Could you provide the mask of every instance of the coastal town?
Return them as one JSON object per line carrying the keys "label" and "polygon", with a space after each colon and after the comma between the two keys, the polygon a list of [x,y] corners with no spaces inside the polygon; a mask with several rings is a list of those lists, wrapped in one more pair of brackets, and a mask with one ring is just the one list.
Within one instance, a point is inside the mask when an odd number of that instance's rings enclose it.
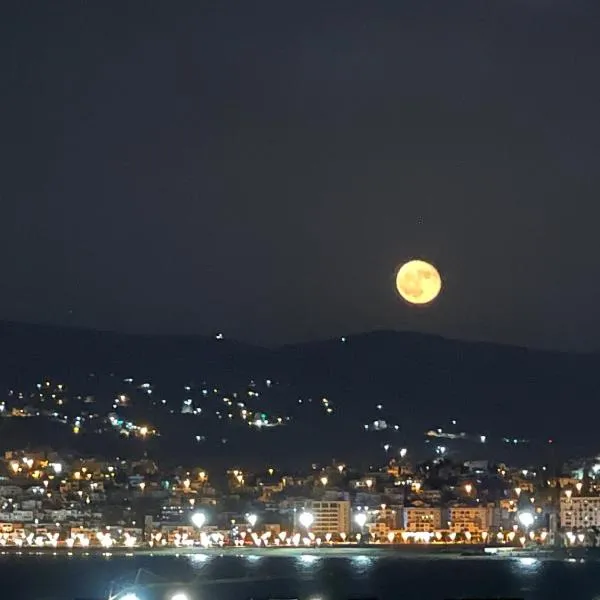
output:
{"label": "coastal town", "polygon": [[153,460],[105,460],[98,458],[75,458],[49,450],[25,451],[7,451],[0,463],[0,544],[4,549],[65,549],[70,550],[151,549],[198,547],[322,547],[336,545],[483,545],[493,548],[517,548],[596,546],[600,529],[600,464],[583,463],[566,465],[564,474],[550,474],[545,466],[518,468],[481,461],[455,462],[444,457],[415,465],[406,449],[386,464],[363,473],[346,464],[313,465],[299,473],[281,472],[275,464],[253,474],[234,467],[223,473],[210,473],[202,467],[166,469]]}

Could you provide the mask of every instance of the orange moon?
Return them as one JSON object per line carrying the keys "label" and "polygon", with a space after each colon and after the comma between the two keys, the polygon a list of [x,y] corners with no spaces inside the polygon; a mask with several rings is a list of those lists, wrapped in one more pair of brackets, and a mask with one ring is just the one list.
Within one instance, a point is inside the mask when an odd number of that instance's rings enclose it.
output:
{"label": "orange moon", "polygon": [[440,293],[442,286],[442,282],[441,277],[437,269],[431,264],[421,260],[412,260],[400,266],[396,278],[396,287],[398,292],[404,300],[412,304],[423,305],[432,302]]}

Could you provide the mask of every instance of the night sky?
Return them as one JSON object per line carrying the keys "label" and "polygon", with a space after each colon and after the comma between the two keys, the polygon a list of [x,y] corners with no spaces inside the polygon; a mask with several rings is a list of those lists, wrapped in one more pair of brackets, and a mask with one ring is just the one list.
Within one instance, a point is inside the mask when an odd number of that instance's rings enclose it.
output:
{"label": "night sky", "polygon": [[[589,0],[292,1],[62,2],[9,0],[0,12],[0,225],[0,318],[137,332],[214,333],[268,345],[378,329],[415,330],[453,336],[565,349],[600,349],[600,76],[600,2]],[[434,262],[444,277],[444,293],[429,308],[409,308],[394,292],[394,276],[400,263],[417,256]]]}

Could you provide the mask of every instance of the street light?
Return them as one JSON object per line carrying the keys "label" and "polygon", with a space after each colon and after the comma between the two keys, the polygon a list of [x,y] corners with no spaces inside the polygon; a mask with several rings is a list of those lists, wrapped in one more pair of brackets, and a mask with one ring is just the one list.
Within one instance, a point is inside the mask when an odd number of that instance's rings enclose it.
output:
{"label": "street light", "polygon": [[354,519],[356,523],[359,527],[362,533],[367,520],[367,514],[364,512],[360,512],[355,515]]}
{"label": "street light", "polygon": [[533,525],[535,518],[533,514],[529,511],[524,511],[519,513],[517,518],[520,523],[525,529],[529,529]]}
{"label": "street light", "polygon": [[246,518],[251,528],[254,528],[256,524],[257,520],[257,515],[255,514],[250,514],[246,516]]}
{"label": "street light", "polygon": [[305,511],[303,511],[299,516],[299,521],[302,526],[307,530],[309,529],[312,524],[314,520],[314,517],[312,513]]}
{"label": "street light", "polygon": [[191,516],[191,520],[194,526],[200,529],[203,527],[206,521],[206,517],[204,513],[200,512],[196,512]]}

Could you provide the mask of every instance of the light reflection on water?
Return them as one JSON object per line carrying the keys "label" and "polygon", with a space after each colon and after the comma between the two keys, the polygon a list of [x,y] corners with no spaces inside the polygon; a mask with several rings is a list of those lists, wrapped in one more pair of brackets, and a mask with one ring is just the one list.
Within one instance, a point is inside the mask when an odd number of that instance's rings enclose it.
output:
{"label": "light reflection on water", "polygon": [[257,555],[251,554],[249,556],[248,554],[245,558],[248,562],[253,563],[260,561],[263,557],[261,555]]}
{"label": "light reflection on water", "polygon": [[303,565],[311,565],[319,560],[320,557],[314,555],[308,554],[302,554],[298,559],[299,562]]}
{"label": "light reflection on water", "polygon": [[[110,556],[80,557],[28,556],[0,557],[0,577],[3,582],[3,590],[24,590],[20,598],[65,597],[104,597],[106,583],[142,568],[170,581],[188,581],[196,577],[200,586],[206,585],[211,594],[201,597],[217,600],[242,600],[249,597],[298,597],[304,600],[340,600],[350,597],[376,597],[380,600],[398,598],[398,589],[402,589],[403,597],[421,600],[441,600],[445,598],[484,597],[516,597],[526,600],[600,599],[600,570],[594,561],[576,562],[541,560],[531,557],[503,559],[438,557],[434,560],[403,555],[369,553],[365,551],[351,555],[333,556],[309,550],[300,554],[283,554],[254,552],[224,553],[201,552],[182,556]],[[1,593],[0,598],[8,600],[14,595]],[[32,571],[39,575],[30,578]]]}
{"label": "light reflection on water", "polygon": [[540,563],[539,562],[537,558],[531,557],[521,557],[517,559],[518,563],[519,564],[525,567],[538,567]]}
{"label": "light reflection on water", "polygon": [[201,565],[211,560],[210,556],[206,554],[195,554],[191,555],[186,556],[192,565],[192,566],[197,565]]}
{"label": "light reflection on water", "polygon": [[367,555],[360,555],[351,557],[350,561],[352,565],[353,569],[355,569],[357,574],[361,575],[365,574],[372,569],[373,563],[373,558]]}

